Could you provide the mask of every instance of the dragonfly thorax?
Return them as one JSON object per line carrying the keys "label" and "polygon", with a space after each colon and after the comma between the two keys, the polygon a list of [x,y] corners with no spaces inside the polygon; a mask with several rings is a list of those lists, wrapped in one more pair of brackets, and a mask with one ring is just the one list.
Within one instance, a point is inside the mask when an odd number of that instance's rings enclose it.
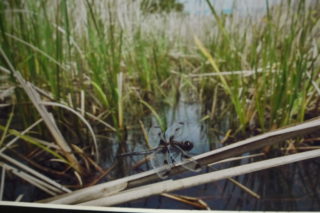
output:
{"label": "dragonfly thorax", "polygon": [[192,142],[188,141],[183,141],[185,142],[179,142],[181,143],[177,144],[179,147],[185,151],[190,151],[193,147],[194,146]]}
{"label": "dragonfly thorax", "polygon": [[183,162],[181,165],[191,171],[195,171],[199,168],[199,164],[195,161],[194,161],[189,153],[194,147],[196,145],[188,138],[189,136],[188,132],[193,130],[190,125],[186,125],[182,122],[178,123],[174,123],[163,132],[160,127],[151,128],[149,132],[150,137],[154,143],[158,141],[158,147],[154,148],[150,157],[150,162],[152,167],[161,169],[157,173],[160,178],[164,178],[168,176],[170,169],[175,166],[176,163]]}
{"label": "dragonfly thorax", "polygon": [[165,142],[167,141],[161,139],[159,145],[163,147],[163,148],[171,146],[177,146],[183,150],[184,151],[185,151],[189,152],[194,146],[193,142],[186,140],[188,141],[178,141],[170,140],[169,142]]}

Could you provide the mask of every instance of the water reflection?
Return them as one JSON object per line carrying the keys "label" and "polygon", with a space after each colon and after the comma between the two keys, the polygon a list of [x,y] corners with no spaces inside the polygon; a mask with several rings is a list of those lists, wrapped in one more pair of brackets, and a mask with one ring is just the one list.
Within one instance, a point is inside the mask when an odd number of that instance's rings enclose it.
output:
{"label": "water reflection", "polygon": [[[207,129],[204,123],[200,121],[201,119],[201,105],[198,103],[190,103],[180,100],[175,107],[165,108],[162,114],[168,128],[165,134],[168,140],[171,136],[175,136],[175,141],[182,142],[189,141],[193,143],[193,148],[189,151],[188,149],[188,156],[191,156],[205,152],[209,150],[209,144],[207,134]],[[159,131],[160,130],[159,125],[154,117],[145,120],[145,126],[148,132],[149,144],[147,144],[140,128],[128,131],[125,142],[125,150],[120,152],[143,152],[158,147],[160,142]],[[135,165],[145,157],[142,155],[136,155],[121,159],[122,167],[124,171],[120,172],[122,175],[117,174],[118,177],[132,174],[151,169],[150,163],[143,164],[137,169]],[[179,134],[171,131],[176,131],[175,125],[179,125]],[[115,148],[116,146],[119,151],[119,143],[112,143]],[[116,157],[115,153],[110,155]],[[105,166],[110,163],[111,162],[106,162]],[[178,163],[177,158],[175,163]],[[183,123],[183,125],[179,124]]]}
{"label": "water reflection", "polygon": [[[158,127],[154,127],[150,128],[149,133],[149,141],[154,144],[158,144],[156,148],[152,149],[152,153],[148,156],[150,160],[152,166],[156,171],[159,177],[163,179],[167,177],[170,172],[171,168],[176,164],[180,162],[184,162],[182,166],[191,171],[197,171],[200,169],[200,165],[192,159],[191,152],[199,145],[199,141],[194,141],[190,134],[192,134],[192,131],[197,129],[198,125],[182,122],[177,122],[172,125],[165,130],[167,131],[163,131]],[[163,168],[160,170],[158,169]]]}
{"label": "water reflection", "polygon": [[[209,150],[209,144],[207,134],[207,128],[205,123],[201,122],[202,115],[201,114],[201,104],[198,103],[188,102],[180,100],[176,106],[172,108],[168,108],[165,113],[165,118],[168,128],[182,121],[184,124],[181,131],[183,133],[179,136],[178,140],[188,140],[193,142],[194,146],[190,153],[196,155],[194,154],[199,154],[205,152]],[[159,141],[156,140],[157,135],[149,134],[151,139],[150,142],[154,147],[158,145]],[[157,122],[155,118],[152,118],[151,126],[158,126]],[[168,132],[168,136],[174,134],[173,132]],[[170,130],[174,131],[174,127]]]}
{"label": "water reflection", "polygon": [[[183,190],[176,191],[173,193],[200,198],[206,202],[212,209],[219,210],[242,210],[287,211],[297,211],[320,210],[320,179],[318,178],[320,174],[320,158],[284,166],[235,177],[233,178],[261,196],[260,199],[255,198],[228,180],[223,180]],[[222,145],[217,143],[223,136],[223,132],[228,129],[228,118],[214,125],[222,130],[221,134],[215,134],[211,131],[207,132],[207,126],[201,122],[201,107],[199,104],[180,101],[175,108],[168,108],[164,110],[167,123],[167,127],[178,122],[186,122],[186,126],[182,138],[187,137],[196,144],[191,154],[197,154],[205,152],[209,150],[209,144],[212,149]],[[179,209],[192,209],[191,206],[160,196],[153,196],[148,198],[126,203],[118,206],[126,207]],[[128,132],[126,143],[129,144],[126,151],[139,151],[148,149],[140,129]],[[226,163],[216,166],[216,169],[228,168],[239,165],[250,163],[250,159],[244,159],[239,161]],[[150,118],[145,121],[145,125],[150,127],[157,125],[155,118]],[[135,156],[128,160],[131,165],[141,160],[142,156]],[[152,147],[156,147],[159,145],[157,140],[150,141]],[[146,170],[151,169],[147,163],[139,169]],[[255,160],[262,160],[266,157],[261,157]],[[131,173],[140,172],[142,171],[133,171],[131,168]],[[191,173],[182,175],[192,175],[195,173]],[[245,155],[251,154],[247,152]]]}

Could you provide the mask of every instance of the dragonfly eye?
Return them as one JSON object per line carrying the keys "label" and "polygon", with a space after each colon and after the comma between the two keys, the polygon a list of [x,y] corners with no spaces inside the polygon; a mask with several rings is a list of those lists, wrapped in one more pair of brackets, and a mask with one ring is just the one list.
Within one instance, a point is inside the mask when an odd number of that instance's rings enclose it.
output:
{"label": "dragonfly eye", "polygon": [[185,141],[183,144],[183,149],[186,151],[190,151],[193,147],[193,143],[189,141]]}
{"label": "dragonfly eye", "polygon": [[165,141],[161,139],[160,140],[160,145],[164,145],[165,143]]}

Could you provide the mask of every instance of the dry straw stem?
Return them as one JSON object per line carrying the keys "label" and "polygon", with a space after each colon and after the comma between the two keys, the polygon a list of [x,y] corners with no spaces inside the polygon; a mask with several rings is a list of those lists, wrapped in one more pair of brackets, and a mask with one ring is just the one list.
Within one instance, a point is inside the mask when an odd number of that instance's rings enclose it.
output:
{"label": "dry straw stem", "polygon": [[[244,153],[252,151],[265,146],[281,142],[293,137],[302,136],[318,130],[320,129],[320,117],[297,125],[284,128],[260,135],[211,151],[192,157],[201,165],[205,165],[227,159],[228,158],[240,155]],[[81,201],[97,199],[104,195],[117,193],[125,189],[143,185],[152,181],[159,179],[155,170],[152,170],[134,175],[94,186],[83,189],[67,194],[47,199],[39,202],[44,202],[66,204],[73,204],[78,203]],[[175,174],[180,173],[186,170],[180,163],[171,169],[171,174]]]}
{"label": "dry straw stem", "polygon": [[6,171],[5,167],[2,167],[1,175],[0,190],[0,201],[4,200],[3,199],[3,195],[5,183],[5,175]]}
{"label": "dry straw stem", "polygon": [[94,146],[96,152],[95,153],[96,160],[99,162],[99,155],[98,146],[95,134],[91,126],[87,120],[79,113],[71,108],[65,105],[59,103],[51,102],[41,102],[41,104],[48,106],[54,106],[63,108],[76,115],[87,127],[88,128],[93,140]]}
{"label": "dry straw stem", "polygon": [[7,63],[16,79],[20,84],[24,90],[27,94],[34,106],[37,110],[54,138],[56,142],[64,153],[65,156],[68,160],[71,166],[76,170],[80,172],[81,172],[81,167],[75,156],[72,154],[72,150],[71,149],[63,137],[55,122],[55,121],[51,113],[48,112],[41,102],[40,96],[39,95],[35,89],[33,88],[31,83],[26,81],[19,72],[16,71],[4,52],[0,47],[0,52]]}
{"label": "dry straw stem", "polygon": [[237,181],[233,178],[229,177],[227,179],[234,184],[244,191],[248,193],[250,195],[256,198],[256,199],[260,199],[261,197],[260,195],[253,191],[249,188]]}
{"label": "dry straw stem", "polygon": [[91,201],[79,204],[81,205],[94,206],[110,206],[119,204],[159,194],[187,188],[231,177],[262,170],[284,165],[308,159],[315,158],[320,156],[320,149],[311,151],[275,158],[258,162],[248,164],[240,166],[230,168],[218,171],[177,180],[170,180],[131,189],[125,191],[112,196],[106,197]]}
{"label": "dry straw stem", "polygon": [[15,202],[20,202],[24,196],[24,194],[20,194],[15,200]]}
{"label": "dry straw stem", "polygon": [[[212,167],[215,166],[213,165],[229,162],[239,160],[251,158],[260,157],[266,155],[263,153],[257,153],[259,154],[254,154],[250,155],[237,157],[229,158],[228,159],[217,162],[216,163],[208,164],[208,166],[213,168],[214,170],[218,170]],[[227,178],[229,181],[233,183],[240,188],[252,196],[258,199],[260,199],[261,196],[253,191],[249,188],[232,178]]]}
{"label": "dry straw stem", "polygon": [[139,122],[141,129],[142,132],[145,140],[146,142],[146,146],[147,144],[148,149],[152,149],[152,148],[149,142],[149,139],[147,131],[145,128],[145,127],[142,121],[140,119]]}
{"label": "dry straw stem", "polygon": [[41,116],[56,142],[64,153],[65,157],[67,158],[70,163],[71,166],[78,171],[81,171],[81,168],[76,158],[72,153],[71,149],[65,140],[57,126],[53,117],[51,113],[49,113],[42,103],[38,93],[33,89],[31,84],[23,79],[23,78],[19,72],[15,71],[14,70],[14,75],[15,77],[21,85],[24,90]]}
{"label": "dry straw stem", "polygon": [[[117,130],[109,124],[98,117],[88,112],[85,112],[86,115],[91,118],[97,121],[105,126],[109,129],[114,132],[117,132]],[[80,108],[77,108],[77,110],[80,110]]]}
{"label": "dry straw stem", "polygon": [[53,186],[58,189],[62,192],[71,192],[71,190],[70,190],[56,182],[40,173],[33,169],[23,164],[7,155],[3,153],[0,153],[0,157],[11,164],[14,165],[20,169],[32,175],[38,179],[39,179]]}
{"label": "dry straw stem", "polygon": [[[114,194],[124,190],[128,187],[127,182],[128,181],[123,181],[123,179],[118,179],[120,180],[112,181],[111,185],[109,183],[101,184],[89,187],[75,191],[75,193],[70,193],[43,200],[37,202],[44,203],[67,204],[73,204],[83,202],[105,196]],[[107,184],[107,188],[105,185]]]}
{"label": "dry straw stem", "polygon": [[[260,73],[264,71],[266,72],[270,72],[266,69],[258,68],[260,69],[254,70],[247,70],[229,71],[220,71],[218,74],[217,72],[211,73],[192,74],[190,74],[186,75],[193,78],[196,77],[213,77],[221,75],[223,76],[234,75],[241,75],[247,77],[248,77],[257,73]],[[271,72],[277,72],[276,71],[276,70],[272,70]]]}
{"label": "dry straw stem", "polygon": [[240,160],[245,159],[258,157],[265,156],[265,154],[263,153],[257,153],[259,154],[255,154],[243,156],[230,158],[223,160],[221,160],[221,161],[209,164],[207,165],[210,167],[211,167],[218,164],[229,162]]}
{"label": "dry straw stem", "polygon": [[30,183],[31,184],[44,191],[51,195],[55,195],[63,193],[63,191],[62,190],[51,185],[37,178],[15,168],[6,164],[0,162],[0,167],[1,165],[3,169],[10,171],[17,176]]}
{"label": "dry straw stem", "polygon": [[203,209],[210,210],[210,208],[203,200],[199,198],[195,198],[193,197],[180,195],[167,193],[163,193],[160,195],[177,201],[178,201],[192,206],[199,209]]}

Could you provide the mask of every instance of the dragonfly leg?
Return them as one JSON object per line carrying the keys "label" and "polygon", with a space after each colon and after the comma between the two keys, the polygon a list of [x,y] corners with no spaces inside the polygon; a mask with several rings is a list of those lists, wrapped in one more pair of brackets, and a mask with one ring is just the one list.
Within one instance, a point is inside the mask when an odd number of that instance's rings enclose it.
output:
{"label": "dragonfly leg", "polygon": [[201,165],[196,161],[188,154],[181,148],[179,146],[175,146],[176,149],[180,150],[181,158],[182,161],[184,161],[186,162],[182,164],[183,167],[191,171],[198,172],[201,170]]}

